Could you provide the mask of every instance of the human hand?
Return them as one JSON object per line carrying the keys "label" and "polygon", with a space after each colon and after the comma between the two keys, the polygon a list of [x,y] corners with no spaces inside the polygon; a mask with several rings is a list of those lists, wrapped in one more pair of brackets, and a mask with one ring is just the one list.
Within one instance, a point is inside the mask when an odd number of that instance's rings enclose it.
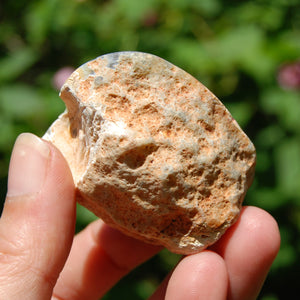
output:
{"label": "human hand", "polygon": [[[0,222],[0,299],[61,299],[84,300],[98,299],[104,294],[122,277],[135,267],[158,252],[162,248],[146,244],[126,236],[104,224],[101,220],[92,223],[73,239],[76,214],[75,210],[74,185],[68,165],[58,150],[52,145],[30,134],[22,134],[17,140],[12,154],[9,172],[7,196]],[[242,212],[238,222],[229,229],[219,242],[209,249],[197,254],[184,257],[173,271],[150,299],[255,299],[261,287],[269,269],[279,249],[280,239],[276,222],[269,214],[259,208],[247,207]]]}

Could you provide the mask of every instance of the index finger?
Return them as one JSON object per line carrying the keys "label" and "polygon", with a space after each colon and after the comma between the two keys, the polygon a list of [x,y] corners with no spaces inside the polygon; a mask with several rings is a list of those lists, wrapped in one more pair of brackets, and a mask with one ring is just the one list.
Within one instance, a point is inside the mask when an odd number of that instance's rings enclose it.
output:
{"label": "index finger", "polygon": [[101,220],[97,220],[89,225],[89,226],[76,236],[68,259],[55,287],[53,299],[71,299],[75,300],[84,299],[89,300],[94,299],[98,299],[102,296],[115,284],[130,271],[140,264],[148,259],[159,251],[161,247],[151,245],[127,236],[103,223]]}

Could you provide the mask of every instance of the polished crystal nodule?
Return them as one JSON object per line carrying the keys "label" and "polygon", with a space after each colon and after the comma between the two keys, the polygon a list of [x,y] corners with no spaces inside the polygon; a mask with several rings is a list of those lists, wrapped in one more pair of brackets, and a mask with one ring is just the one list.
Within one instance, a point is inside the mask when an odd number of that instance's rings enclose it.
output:
{"label": "polished crystal nodule", "polygon": [[77,200],[110,225],[129,235],[147,242],[165,246],[172,252],[186,254],[196,253],[217,241],[227,228],[235,222],[239,214],[244,196],[253,179],[255,162],[255,148],[225,107],[209,90],[188,73],[168,62],[154,55],[137,52],[120,52],[101,56],[81,66],[70,76],[61,89],[60,96],[66,104],[66,110],[51,126],[44,137],[59,148],[69,163],[77,189]]}

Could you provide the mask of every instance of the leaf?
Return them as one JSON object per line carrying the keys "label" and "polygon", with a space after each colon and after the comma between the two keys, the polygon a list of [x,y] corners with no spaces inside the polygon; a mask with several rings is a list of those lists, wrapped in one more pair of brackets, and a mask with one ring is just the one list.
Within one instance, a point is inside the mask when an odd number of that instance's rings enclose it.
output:
{"label": "leaf", "polygon": [[34,2],[30,8],[25,16],[25,24],[27,31],[29,41],[35,46],[40,45],[47,38],[47,34],[51,25],[54,20],[55,23],[55,9],[59,0],[45,0],[43,1]]}
{"label": "leaf", "polygon": [[202,73],[209,72],[214,69],[215,65],[214,60],[211,59],[210,55],[203,46],[198,41],[190,39],[186,39],[178,39],[176,44],[174,44],[171,50],[171,57],[177,62],[174,64],[177,64],[189,72],[194,74],[198,73]]}
{"label": "leaf", "polygon": [[277,178],[278,186],[285,195],[285,197],[299,197],[300,193],[300,140],[293,138],[285,139],[278,144],[275,150],[275,160],[276,164],[275,166]]}
{"label": "leaf", "polygon": [[253,106],[248,102],[239,102],[235,103],[230,103],[226,104],[226,106],[234,118],[242,128],[247,125],[254,112]]}
{"label": "leaf", "polygon": [[22,74],[28,69],[38,60],[39,56],[33,49],[25,47],[26,48],[20,48],[14,52],[10,53],[9,55],[5,57],[0,60],[0,82],[6,81],[10,81],[15,79]]}
{"label": "leaf", "polygon": [[262,296],[261,300],[279,300],[279,298],[275,295],[266,295]]}
{"label": "leaf", "polygon": [[248,1],[250,2],[245,2],[241,5],[232,10],[232,17],[240,21],[239,22],[247,24],[247,23],[256,24],[263,28],[274,29],[278,28],[282,23],[283,18],[285,10],[281,7],[275,6],[277,5],[271,6],[267,4],[269,3],[265,3],[257,1]]}
{"label": "leaf", "polygon": [[0,134],[0,150],[8,150],[8,145],[10,146],[12,142],[14,135],[14,127],[12,122],[8,119],[3,116],[0,116],[0,129],[1,127]]}
{"label": "leaf", "polygon": [[155,291],[157,287],[157,284],[154,280],[154,282],[148,279],[141,279],[136,285],[136,291],[139,296],[143,299],[148,299]]}
{"label": "leaf", "polygon": [[80,225],[80,226],[84,227],[88,224],[98,219],[93,213],[84,207],[78,204],[77,205],[76,211],[77,213],[77,221]]}
{"label": "leaf", "polygon": [[276,188],[268,188],[262,187],[264,188],[257,188],[256,190],[252,191],[251,200],[249,204],[260,207],[268,211],[278,209],[287,202],[285,196],[279,192]]}
{"label": "leaf", "polygon": [[242,25],[223,32],[218,38],[218,39],[210,43],[211,50],[218,64],[218,67],[222,69],[228,69],[237,66],[245,70],[245,71],[259,80],[263,80],[270,77],[268,76],[273,72],[274,64],[273,60],[267,54],[264,49],[264,41],[265,39],[263,30],[257,26],[249,25]]}
{"label": "leaf", "polygon": [[42,110],[42,103],[37,92],[32,88],[28,86],[19,84],[14,84],[16,85],[6,86],[0,89],[0,107],[3,112],[3,114],[13,119],[20,119],[24,120],[34,116]]}
{"label": "leaf", "polygon": [[142,0],[144,1],[138,0],[116,0],[114,4],[117,8],[120,13],[129,21],[133,23],[139,23],[140,21],[145,15],[149,10],[153,10],[158,2],[155,0]]}
{"label": "leaf", "polygon": [[273,114],[277,115],[279,119],[281,124],[287,129],[298,132],[300,131],[300,117],[299,119],[300,111],[300,98],[298,92],[290,91],[286,91],[276,87],[270,88],[265,90],[262,94],[261,99],[261,104],[265,112],[269,114]]}
{"label": "leaf", "polygon": [[[260,130],[256,136],[256,140],[255,141],[257,145],[261,148],[265,148],[264,149],[268,148],[272,148],[281,142],[281,141],[284,137],[285,134],[283,128],[278,124],[274,124]],[[262,149],[261,152],[265,152]]]}
{"label": "leaf", "polygon": [[[222,6],[219,0],[202,1],[196,0],[192,0],[193,7],[198,11],[207,16],[213,16],[220,12]],[[184,2],[183,0],[182,2]]]}
{"label": "leaf", "polygon": [[291,239],[290,235],[291,231],[285,226],[280,228],[280,233],[282,241],[281,245],[280,250],[274,262],[272,267],[275,269],[283,268],[285,267],[292,266],[297,260],[297,252],[295,248],[291,245]]}

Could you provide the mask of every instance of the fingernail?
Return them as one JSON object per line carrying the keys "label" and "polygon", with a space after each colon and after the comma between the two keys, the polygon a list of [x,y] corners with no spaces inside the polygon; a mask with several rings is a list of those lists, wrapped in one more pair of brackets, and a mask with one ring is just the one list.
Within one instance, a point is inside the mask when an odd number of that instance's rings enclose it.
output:
{"label": "fingernail", "polygon": [[7,196],[12,197],[28,194],[38,193],[41,189],[45,180],[49,156],[50,156],[50,150],[47,144],[33,134],[27,133],[22,133],[17,139],[14,146],[9,167],[8,186]]}

